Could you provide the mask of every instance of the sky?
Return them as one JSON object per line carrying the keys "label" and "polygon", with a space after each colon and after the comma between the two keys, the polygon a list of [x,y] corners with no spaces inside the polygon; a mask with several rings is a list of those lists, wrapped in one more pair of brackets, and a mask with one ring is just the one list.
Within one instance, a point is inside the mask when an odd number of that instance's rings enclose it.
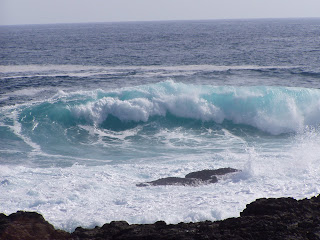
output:
{"label": "sky", "polygon": [[266,18],[291,18],[314,17],[320,17],[320,0],[0,0],[0,25],[31,24],[64,23],[106,22],[131,21],[179,20],[231,19]]}

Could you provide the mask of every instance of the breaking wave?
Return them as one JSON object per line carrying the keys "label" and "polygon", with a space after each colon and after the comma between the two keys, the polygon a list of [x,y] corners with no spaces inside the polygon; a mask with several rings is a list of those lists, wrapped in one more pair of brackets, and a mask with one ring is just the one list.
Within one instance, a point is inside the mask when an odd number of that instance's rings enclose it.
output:
{"label": "breaking wave", "polygon": [[220,87],[177,83],[171,80],[154,84],[108,91],[99,90],[87,92],[66,93],[62,92],[56,95],[54,99],[29,106],[21,112],[20,119],[29,118],[35,121],[54,121],[64,125],[73,125],[77,124],[88,125],[112,129],[112,125],[108,125],[111,119],[117,119],[117,124],[140,123],[148,122],[152,118],[159,118],[174,121],[181,119],[188,119],[197,120],[200,124],[204,122],[212,122],[216,124],[221,124],[227,120],[236,125],[240,124],[250,126],[274,135],[291,132],[297,132],[308,126],[317,127],[320,123],[320,90],[316,89],[280,87],[268,87],[264,86],[254,87],[234,87],[228,86]]}

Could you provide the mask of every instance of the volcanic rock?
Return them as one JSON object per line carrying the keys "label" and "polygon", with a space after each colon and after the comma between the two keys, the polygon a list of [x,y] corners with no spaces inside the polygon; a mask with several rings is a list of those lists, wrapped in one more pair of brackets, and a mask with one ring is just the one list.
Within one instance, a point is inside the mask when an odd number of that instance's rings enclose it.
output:
{"label": "volcanic rock", "polygon": [[0,213],[0,240],[17,240],[21,239],[21,240],[44,239],[42,240],[51,239],[70,239],[70,234],[66,232],[59,230],[55,230],[53,226],[46,221],[43,216],[35,212],[29,212],[19,211],[8,216]]}
{"label": "volcanic rock", "polygon": [[204,170],[200,171],[192,172],[186,175],[185,178],[195,178],[200,179],[204,181],[209,180],[213,178],[218,175],[224,175],[230,173],[238,172],[239,170],[231,168],[218,168],[220,169],[208,170]]}
{"label": "volcanic rock", "polygon": [[231,218],[221,221],[213,222],[209,221],[190,223],[167,224],[163,221],[159,221],[153,224],[134,224],[130,225],[124,221],[116,221],[104,224],[102,227],[96,227],[92,229],[85,229],[81,227],[76,228],[73,233],[69,233],[59,230],[55,230],[52,225],[45,221],[40,214],[32,212],[18,212],[8,216],[0,214],[0,240],[23,239],[65,239],[80,240],[84,239],[101,240],[138,240],[142,239],[163,240],[200,240],[204,239],[211,240],[229,240],[227,239],[240,240],[320,240],[320,195],[310,199],[296,200],[292,198],[264,199],[259,199],[247,205],[238,218]]}
{"label": "volcanic rock", "polygon": [[200,184],[202,181],[200,179],[192,178],[186,178],[172,177],[168,177],[166,178],[162,178],[154,181],[143,183],[138,184],[135,186],[141,187],[148,186],[153,185],[151,186],[166,185],[193,185]]}
{"label": "volcanic rock", "polygon": [[207,184],[214,183],[218,182],[218,178],[215,176],[220,175],[224,175],[229,173],[233,173],[239,171],[239,170],[231,168],[218,168],[220,169],[208,170],[204,170],[200,171],[192,172],[186,175],[185,178],[173,177],[162,178],[154,181],[136,184],[136,186],[141,187],[149,186],[168,185],[181,185],[185,186],[187,185],[192,186],[196,186],[202,184]]}

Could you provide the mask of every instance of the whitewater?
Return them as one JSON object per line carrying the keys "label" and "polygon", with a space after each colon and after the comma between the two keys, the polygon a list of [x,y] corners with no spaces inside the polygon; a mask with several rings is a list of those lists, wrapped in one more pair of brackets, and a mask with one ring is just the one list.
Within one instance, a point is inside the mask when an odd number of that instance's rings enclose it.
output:
{"label": "whitewater", "polygon": [[[21,26],[2,26],[0,77],[0,212],[8,214],[21,210],[39,212],[57,228],[72,231],[78,226],[91,227],[115,220],[124,220],[130,223],[151,223],[161,220],[171,223],[225,219],[229,217],[237,217],[247,204],[260,197],[293,197],[298,199],[318,195],[320,191],[320,90],[319,46],[314,39],[320,31],[318,19],[306,20],[259,20],[243,21],[241,25],[236,21],[213,21],[130,23]],[[167,177],[183,177],[190,172],[226,167],[234,168],[241,171],[220,178],[217,183],[192,186],[159,186],[137,187],[136,184]]]}

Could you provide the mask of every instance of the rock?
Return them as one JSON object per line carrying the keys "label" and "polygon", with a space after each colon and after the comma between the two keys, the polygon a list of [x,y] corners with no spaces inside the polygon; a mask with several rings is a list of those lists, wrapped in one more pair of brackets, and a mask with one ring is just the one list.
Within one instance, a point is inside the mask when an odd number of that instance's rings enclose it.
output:
{"label": "rock", "polygon": [[153,224],[134,224],[130,225],[124,221],[116,221],[104,224],[102,227],[96,227],[92,229],[86,229],[79,227],[71,234],[60,230],[55,230],[52,225],[45,221],[40,214],[32,212],[18,212],[8,216],[0,214],[0,240],[23,239],[47,239],[98,240],[138,240],[142,239],[165,240],[174,240],[212,239],[219,240],[225,239],[242,240],[267,240],[271,239],[276,240],[320,240],[320,195],[310,199],[296,200],[292,198],[281,198],[259,199],[247,205],[238,218],[231,218],[221,221],[213,222],[209,221],[190,223],[167,224],[163,221],[159,221]]}
{"label": "rock", "polygon": [[294,215],[297,217],[303,216],[314,217],[316,213],[320,211],[320,195],[316,196],[318,197],[313,197],[310,199],[296,200],[292,198],[271,198],[267,199],[265,198],[259,199],[247,205],[245,209],[240,214],[240,216],[271,216],[287,214],[288,215]]}
{"label": "rock", "polygon": [[239,171],[239,170],[231,168],[219,168],[221,169],[209,170],[205,170],[194,172],[192,172],[186,175],[185,178],[173,177],[162,178],[154,181],[136,184],[136,186],[141,187],[149,186],[168,185],[181,185],[185,186],[187,185],[192,186],[196,186],[202,184],[207,184],[214,183],[218,182],[218,178],[215,176],[219,175],[223,175]]}
{"label": "rock", "polygon": [[158,221],[154,223],[155,227],[159,229],[161,228],[165,228],[167,225],[165,221]]}
{"label": "rock", "polygon": [[186,178],[172,177],[168,177],[166,178],[162,178],[154,181],[143,183],[138,184],[135,186],[141,187],[148,186],[169,185],[184,185],[182,186],[189,185],[197,185],[201,183],[202,183],[201,179],[191,178]]}
{"label": "rock", "polygon": [[[213,239],[220,240],[225,239],[244,240],[248,239],[257,240],[269,240],[267,239],[280,240],[286,239],[295,240],[320,240],[320,194],[319,197],[297,201],[291,198],[269,199],[260,199],[248,205],[239,218],[231,218],[221,221],[213,222],[209,221],[193,223],[165,224],[162,220],[153,224],[137,224],[129,225],[121,223],[121,227],[117,226],[113,223],[103,225],[100,229],[100,234],[95,236],[91,235],[91,239],[104,239],[123,240],[150,239],[163,240],[178,239],[182,240],[201,239]],[[74,237],[78,236],[76,232],[72,236]],[[263,209],[267,210],[263,214]],[[99,230],[98,227],[95,231]]]}
{"label": "rock", "polygon": [[200,171],[192,172],[186,175],[185,178],[195,178],[203,180],[203,181],[212,179],[214,177],[218,175],[224,175],[229,173],[238,172],[239,170],[231,168],[218,168],[220,169],[210,170],[204,170]]}
{"label": "rock", "polygon": [[247,205],[245,211],[241,212],[241,216],[253,216],[268,215],[270,216],[279,214],[285,211],[286,213],[290,213],[293,211],[297,211],[297,200],[296,200],[292,198],[280,198],[278,199],[272,198],[268,199],[259,199],[254,202]]}
{"label": "rock", "polygon": [[33,212],[27,212],[19,211],[8,216],[1,214],[0,217],[0,239],[13,240],[17,240],[21,239],[25,240],[40,239],[70,239],[70,235],[66,232],[58,230],[55,230],[53,226],[46,221],[44,219],[40,214]]}

